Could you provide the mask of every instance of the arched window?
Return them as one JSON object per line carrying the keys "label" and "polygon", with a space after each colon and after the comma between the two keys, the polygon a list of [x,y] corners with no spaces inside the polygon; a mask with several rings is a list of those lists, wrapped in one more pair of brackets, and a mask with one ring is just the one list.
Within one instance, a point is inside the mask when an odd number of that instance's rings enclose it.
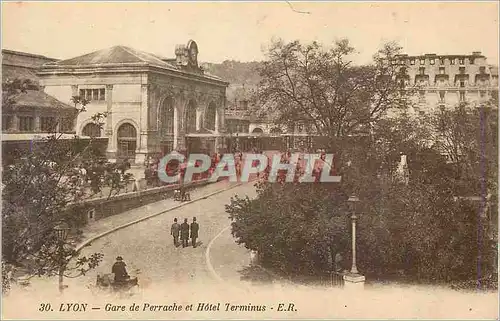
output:
{"label": "arched window", "polygon": [[100,126],[94,123],[90,123],[86,125],[85,125],[82,131],[82,136],[96,137],[100,137],[101,135],[101,130]]}
{"label": "arched window", "polygon": [[159,113],[159,127],[161,136],[172,134],[174,133],[174,113],[173,100],[169,97],[164,100],[160,108]]}
{"label": "arched window", "polygon": [[194,102],[190,101],[187,107],[186,114],[186,131],[187,133],[196,132],[196,106]]}
{"label": "arched window", "polygon": [[215,130],[216,118],[216,106],[213,102],[208,105],[208,106],[205,113],[205,123],[204,127],[211,130]]}
{"label": "arched window", "polygon": [[252,133],[258,134],[262,134],[263,132],[263,130],[261,128],[257,127],[253,129]]}
{"label": "arched window", "polygon": [[137,141],[137,132],[134,126],[129,123],[124,123],[119,127],[117,132],[118,148],[118,158],[135,158],[135,153]]}

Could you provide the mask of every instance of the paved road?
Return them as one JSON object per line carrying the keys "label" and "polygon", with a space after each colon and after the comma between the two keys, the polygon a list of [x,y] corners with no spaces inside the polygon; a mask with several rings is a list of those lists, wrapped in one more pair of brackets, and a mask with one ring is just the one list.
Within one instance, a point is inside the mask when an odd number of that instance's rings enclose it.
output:
{"label": "paved road", "polygon": [[[224,270],[225,261],[221,261],[217,257],[215,262],[207,262],[207,247],[213,239],[213,251],[220,257],[221,249],[227,248],[238,251],[236,261],[244,264],[243,258],[249,258],[246,250],[235,245],[232,237],[228,237],[230,220],[225,212],[225,206],[233,195],[238,194],[242,196],[256,194],[252,183],[246,184],[163,214],[115,232],[96,241],[89,247],[85,249],[84,253],[100,252],[104,254],[104,259],[99,268],[80,280],[87,279],[89,284],[94,281],[97,273],[108,273],[115,257],[119,255],[123,257],[128,266],[129,273],[138,275],[143,288],[151,288],[155,286],[166,285],[170,287],[203,286],[214,285],[220,283],[218,278],[214,276],[214,270]],[[200,244],[196,249],[190,246],[186,248],[174,247],[172,238],[170,234],[170,227],[175,216],[180,222],[186,217],[190,223],[194,215],[200,225]],[[221,255],[230,260],[231,256]]]}
{"label": "paved road", "polygon": [[[234,194],[253,196],[255,192],[252,184],[246,184],[120,230],[94,242],[85,252],[102,251],[106,258],[98,269],[81,278],[65,281],[69,286],[63,298],[49,292],[57,289],[55,280],[46,280],[45,286],[40,284],[31,291],[18,296],[12,295],[4,301],[3,317],[10,318],[47,319],[214,319],[315,318],[432,318],[493,318],[497,316],[498,299],[495,293],[474,294],[457,292],[437,287],[405,286],[390,285],[373,287],[360,292],[349,293],[342,289],[298,286],[259,278],[261,282],[248,282],[248,253],[244,248],[235,244],[227,227],[230,223],[224,208]],[[123,256],[131,274],[137,274],[141,283],[140,291],[129,297],[119,297],[111,295],[94,296],[86,286],[94,284],[97,273],[108,272],[117,255]],[[174,217],[191,219],[195,215],[200,223],[200,240],[202,244],[197,248],[174,248],[169,233],[170,225]],[[150,306],[144,309],[146,304],[155,305],[193,305],[194,312],[153,311]],[[58,312],[61,303],[88,303],[87,312]],[[200,304],[219,304],[219,311],[196,311]],[[107,304],[124,305],[127,310],[118,312],[104,311]],[[55,311],[49,312],[38,312],[41,303],[50,303]],[[256,308],[266,306],[266,311],[237,311],[251,307]],[[287,309],[292,302],[295,306],[289,311],[278,311],[281,303]],[[139,311],[129,312],[132,303],[139,305]],[[226,305],[237,308],[233,311],[226,311]],[[207,261],[207,247],[210,243],[210,247]],[[90,310],[98,306],[101,310]]]}

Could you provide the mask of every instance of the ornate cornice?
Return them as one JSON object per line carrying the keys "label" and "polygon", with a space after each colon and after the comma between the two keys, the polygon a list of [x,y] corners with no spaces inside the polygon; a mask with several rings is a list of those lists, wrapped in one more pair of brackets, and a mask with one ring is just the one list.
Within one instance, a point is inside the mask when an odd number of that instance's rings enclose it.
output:
{"label": "ornate cornice", "polygon": [[176,69],[167,69],[140,63],[123,63],[119,64],[113,64],[93,65],[83,66],[79,65],[71,66],[59,66],[55,65],[49,66],[44,66],[37,70],[37,75],[41,76],[60,75],[74,75],[97,74],[108,74],[131,73],[152,73],[164,75],[167,75],[176,79],[181,79],[195,82],[227,87],[229,83],[220,79],[201,74],[192,73]]}

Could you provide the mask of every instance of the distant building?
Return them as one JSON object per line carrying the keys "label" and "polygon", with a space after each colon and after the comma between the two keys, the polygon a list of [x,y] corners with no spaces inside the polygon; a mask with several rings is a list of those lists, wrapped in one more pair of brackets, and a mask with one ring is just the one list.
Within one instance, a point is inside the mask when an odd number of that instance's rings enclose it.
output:
{"label": "distant building", "polygon": [[453,108],[461,103],[480,104],[490,99],[493,94],[498,94],[498,67],[488,65],[486,57],[479,52],[474,52],[470,55],[446,55],[428,54],[416,56],[400,55],[393,63],[399,65],[399,73],[398,77],[406,87],[417,87],[414,110],[416,114],[435,111],[445,108]]}
{"label": "distant building", "polygon": [[227,97],[228,98],[225,120],[226,118],[226,133],[229,150],[252,151],[253,149],[264,150],[283,150],[285,147],[285,139],[282,135],[285,129],[273,124],[272,119],[267,115],[260,115],[256,109],[252,104],[249,90],[249,86],[237,84],[230,84]]}
{"label": "distant building", "polygon": [[[82,136],[107,138],[107,156],[110,160],[127,159],[140,165],[151,157],[158,157],[173,150],[192,152],[212,152],[224,148],[223,132],[226,88],[228,83],[217,77],[206,73],[198,64],[198,45],[192,40],[186,45],[180,45],[175,48],[175,58],[171,59],[123,46],[116,46],[69,59],[45,63],[37,73],[45,92],[64,102],[69,102],[74,95],[90,100],[85,112],[80,113],[76,121],[76,134]],[[97,113],[108,113],[103,130],[91,122],[91,117]]]}
{"label": "distant building", "polygon": [[[430,54],[411,56],[404,54],[398,56],[392,63],[399,66],[397,78],[401,83],[403,89],[415,89],[414,93],[410,99],[412,103],[410,109],[415,115],[434,112],[444,109],[457,107],[460,103],[468,103],[476,107],[489,100],[494,96],[498,96],[498,67],[489,65],[485,56],[478,52],[474,52],[469,55],[444,55]],[[256,119],[252,111],[241,112],[248,109],[248,95],[244,89],[238,88],[234,90],[235,97],[230,98],[227,119],[231,129],[241,137],[247,135],[253,138],[260,137],[259,141],[254,141],[253,145],[269,147],[267,137],[281,137],[281,143],[273,144],[273,148],[279,145],[283,149],[311,149],[322,148],[325,144],[324,139],[313,134],[314,130],[309,124],[297,122],[290,127],[285,128],[281,125],[273,125],[270,119]],[[389,115],[397,112],[390,110]],[[245,133],[241,133],[243,128]]]}
{"label": "distant building", "polygon": [[59,100],[45,93],[40,85],[40,80],[36,73],[37,69],[43,64],[56,62],[58,60],[39,55],[9,50],[2,50],[2,80],[3,88],[6,89],[9,83],[17,82],[22,90],[9,94],[4,90],[3,99],[9,98],[8,103],[2,106],[2,145],[3,159],[7,161],[14,156],[16,151],[30,149],[40,138],[45,137],[54,132],[61,133],[61,139],[73,137],[74,127],[75,107]]}
{"label": "distant building", "polygon": [[37,68],[46,63],[55,62],[57,61],[57,59],[45,57],[45,56],[22,52],[3,49],[2,52],[2,82],[12,81],[16,79],[23,79],[30,80],[35,85],[39,85],[39,79],[36,73],[37,72]]}

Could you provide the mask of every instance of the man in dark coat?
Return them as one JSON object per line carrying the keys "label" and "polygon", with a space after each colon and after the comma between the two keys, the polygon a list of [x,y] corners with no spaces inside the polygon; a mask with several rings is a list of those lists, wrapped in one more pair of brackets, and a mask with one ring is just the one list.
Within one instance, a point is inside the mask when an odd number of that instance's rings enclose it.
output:
{"label": "man in dark coat", "polygon": [[193,248],[196,248],[196,240],[198,237],[199,225],[196,221],[196,217],[193,217],[193,221],[190,226],[191,233],[191,237],[192,243]]}
{"label": "man in dark coat", "polygon": [[112,267],[112,273],[114,273],[114,281],[120,283],[125,283],[130,278],[128,274],[126,269],[126,265],[123,261],[123,258],[119,255],[116,259],[116,261]]}
{"label": "man in dark coat", "polygon": [[184,223],[182,223],[180,227],[181,231],[181,239],[183,248],[188,246],[189,232],[189,225],[187,222],[187,218],[186,220],[185,218]]}
{"label": "man in dark coat", "polygon": [[174,218],[174,222],[171,227],[171,235],[173,236],[174,242],[174,246],[176,247],[180,244],[178,243],[180,231],[180,226],[177,222],[177,218]]}

